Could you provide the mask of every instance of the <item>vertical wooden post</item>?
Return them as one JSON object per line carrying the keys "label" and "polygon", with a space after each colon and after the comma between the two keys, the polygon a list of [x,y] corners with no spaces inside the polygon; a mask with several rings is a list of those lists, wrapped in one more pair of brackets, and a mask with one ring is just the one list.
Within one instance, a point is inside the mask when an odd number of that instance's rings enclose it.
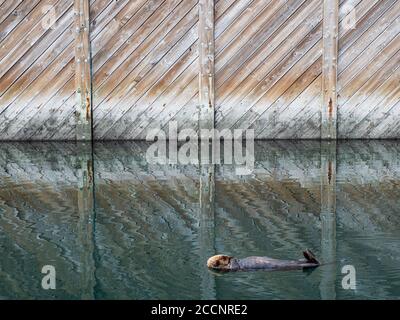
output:
{"label": "vertical wooden post", "polygon": [[76,90],[76,140],[81,141],[92,140],[92,85],[91,68],[90,35],[89,29],[90,25],[89,16],[89,0],[74,0],[75,24],[75,64],[76,68],[75,72]]}
{"label": "vertical wooden post", "polygon": [[[214,87],[214,0],[199,0],[199,63],[200,67],[199,74],[199,129],[201,134],[201,129],[214,129],[214,112],[215,108]],[[209,257],[215,254],[214,241],[214,228],[215,224],[214,217],[214,180],[215,168],[213,164],[203,164],[200,157],[201,172],[200,173],[200,199],[199,239],[201,271],[201,295],[202,299],[215,299],[215,280],[206,267],[206,262]],[[209,136],[201,136],[202,142],[208,146],[209,142]]]}
{"label": "vertical wooden post", "polygon": [[79,142],[77,145],[77,164],[79,181],[78,182],[78,195],[77,199],[79,219],[78,233],[79,233],[81,263],[80,270],[80,280],[79,284],[81,289],[81,299],[92,300],[94,296],[95,277],[94,250],[94,175],[93,167],[92,146],[91,142]]}
{"label": "vertical wooden post", "polygon": [[211,300],[216,299],[215,277],[209,271],[206,266],[207,259],[215,254],[215,210],[214,206],[215,190],[215,166],[211,164],[209,165],[201,165],[200,172],[200,187],[199,198],[200,208],[199,231],[200,262],[201,270],[201,298],[205,300]]}
{"label": "vertical wooden post", "polygon": [[[79,231],[79,237],[81,244],[81,278],[80,282],[82,292],[81,299],[94,299],[94,294],[93,290],[95,284],[93,255],[94,251],[93,226],[94,220],[94,180],[92,149],[92,143],[79,142],[77,146],[78,158],[78,170],[80,179],[78,189]],[[92,85],[91,64],[90,35],[89,0],[74,0],[75,26],[75,74],[76,96],[76,141],[88,141],[92,140]]]}
{"label": "vertical wooden post", "polygon": [[320,285],[321,298],[325,300],[331,300],[336,298],[336,291],[335,287],[336,277],[336,195],[336,148],[337,150],[336,141],[322,141],[321,144],[321,257],[323,262],[327,263],[322,272],[322,277]]}
{"label": "vertical wooden post", "polygon": [[339,0],[324,0],[323,27],[323,60],[322,81],[323,99],[321,117],[321,139],[337,139],[337,72],[338,50],[338,35],[339,13]]}
{"label": "vertical wooden post", "polygon": [[214,124],[215,101],[214,94],[214,56],[215,52],[214,39],[214,0],[199,0],[199,63],[200,67],[199,76],[199,129],[214,129]]}

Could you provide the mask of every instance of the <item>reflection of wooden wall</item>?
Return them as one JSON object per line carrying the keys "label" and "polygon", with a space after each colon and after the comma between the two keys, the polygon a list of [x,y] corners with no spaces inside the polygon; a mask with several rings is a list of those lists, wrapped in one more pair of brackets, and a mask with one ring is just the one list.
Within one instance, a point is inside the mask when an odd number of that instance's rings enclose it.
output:
{"label": "reflection of wooden wall", "polygon": [[[37,298],[80,298],[80,279],[82,243],[78,239],[79,234],[78,223],[79,218],[77,205],[78,201],[75,146],[70,144],[0,144],[0,151],[0,296],[28,299]],[[47,264],[55,266],[58,276],[57,280],[58,290],[54,291],[44,291],[41,287],[41,268]]]}
{"label": "reflection of wooden wall", "polygon": [[[398,230],[400,223],[400,215],[398,211],[400,202],[399,198],[400,194],[399,184],[400,176],[400,147],[398,143],[393,141],[381,142],[372,142],[366,144],[360,142],[351,142],[341,143],[338,153],[338,177],[337,190],[338,200],[338,213],[340,218],[344,220],[345,225],[357,232],[385,232]],[[383,201],[385,210],[381,210]]]}
{"label": "reflection of wooden wall", "polygon": [[[363,295],[371,297],[378,296],[383,299],[391,297],[398,297],[400,286],[395,278],[400,267],[400,216],[399,212],[400,200],[400,145],[394,141],[364,143],[360,141],[340,143],[338,151],[337,202],[338,236],[342,240],[337,242],[337,256],[346,259],[342,264],[354,264],[357,272],[357,299],[362,299]],[[338,299],[354,297],[354,293],[338,290]],[[368,284],[363,279],[369,278]]]}
{"label": "reflection of wooden wall", "polygon": [[[94,151],[96,214],[93,254],[95,260],[86,271],[88,276],[96,274],[96,298],[136,297],[161,298],[193,298],[193,287],[197,290],[197,298],[201,297],[202,272],[199,268],[200,257],[203,251],[200,240],[199,168],[195,166],[149,166],[145,160],[146,143],[96,143]],[[0,268],[0,296],[29,297],[33,295],[45,298],[50,297],[39,288],[41,276],[39,268],[44,261],[55,262],[60,278],[58,297],[81,298],[81,288],[75,285],[81,281],[82,262],[89,258],[80,249],[89,247],[85,236],[77,236],[86,226],[80,222],[77,189],[79,176],[77,150],[75,144],[0,144]],[[318,255],[320,250],[321,155],[319,142],[282,142],[257,142],[255,173],[248,177],[236,177],[233,165],[216,166],[215,223],[215,246],[217,251],[240,256],[267,254],[282,258],[298,257],[305,247],[315,248]],[[393,233],[393,244],[399,231],[398,192],[400,148],[396,142],[378,142],[365,144],[360,142],[343,142],[338,145],[337,196],[338,237],[345,240],[338,242],[337,258],[353,257],[352,263],[363,265],[366,253],[371,264],[387,270],[399,264],[398,246],[385,247],[385,241],[364,242],[372,234]],[[233,281],[238,286],[228,292],[250,298],[261,292],[268,296],[264,283],[254,283],[250,288],[243,278]],[[232,278],[216,278],[216,298],[226,298],[224,287],[231,285]],[[310,282],[297,281],[289,291],[299,298]],[[280,277],[268,277],[268,289],[280,293]],[[169,295],[171,285],[181,293],[178,297]],[[380,290],[387,295],[392,294],[383,286]],[[387,205],[383,212],[381,202]]]}
{"label": "reflection of wooden wall", "polygon": [[[80,145],[68,143],[12,143],[0,144],[0,254],[1,258],[0,263],[0,296],[28,299],[38,298],[85,299],[93,297],[93,240],[92,236],[93,216],[93,173],[88,173],[87,163],[92,164],[91,155],[85,157]],[[53,265],[56,269],[57,291],[46,291],[41,288],[41,270],[44,265]]]}
{"label": "reflection of wooden wall", "polygon": [[[176,298],[193,297],[193,289],[198,290],[197,297],[203,297],[205,284],[213,287],[213,282],[203,278],[207,271],[201,257],[204,251],[212,251],[213,248],[204,248],[200,223],[204,222],[199,201],[200,169],[194,166],[175,167],[148,165],[143,158],[148,144],[124,142],[95,144],[96,192],[96,241],[100,262],[96,272],[102,288],[102,297],[112,298],[120,295],[127,297],[138,296],[152,298],[169,298],[168,287],[173,285]],[[320,230],[318,225],[319,203],[319,154],[312,151],[319,151],[319,142],[298,143],[294,150],[276,143],[256,147],[256,167],[258,171],[255,178],[249,177],[240,178],[235,174],[235,166],[217,166],[215,192],[215,239],[218,252],[234,253],[238,255],[261,254],[272,252],[281,257],[298,256],[304,247],[318,247]],[[301,148],[307,149],[302,158],[296,159]],[[217,298],[220,294],[218,290],[219,279],[215,278]],[[153,291],[147,287],[148,283],[152,284]],[[317,180],[313,183],[312,172]],[[119,288],[112,291],[105,288]],[[208,292],[208,297],[214,293]],[[177,283],[176,278],[182,279]]]}

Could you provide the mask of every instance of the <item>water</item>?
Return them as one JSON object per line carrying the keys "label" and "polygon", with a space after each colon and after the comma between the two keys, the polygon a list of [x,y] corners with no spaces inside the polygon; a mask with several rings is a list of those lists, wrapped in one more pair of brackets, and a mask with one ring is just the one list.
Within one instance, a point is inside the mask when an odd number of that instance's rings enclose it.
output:
{"label": "water", "polygon": [[[400,143],[392,141],[323,143],[312,141],[282,142],[256,142],[255,170],[251,176],[236,176],[234,165],[221,165],[217,167],[150,165],[144,157],[149,144],[129,142],[96,143],[92,152],[90,145],[67,143],[0,143],[0,299],[383,299],[400,298]],[[304,248],[311,248],[320,259],[331,263],[313,271],[265,272],[218,274],[209,271],[205,266],[206,259],[215,253],[224,253],[236,256],[265,255],[278,258],[300,258]],[[44,275],[40,271],[45,264],[56,268],[56,290],[44,290],[40,284]],[[353,265],[356,270],[356,290],[343,290],[341,269],[346,265]],[[212,178],[208,184],[208,173]]]}

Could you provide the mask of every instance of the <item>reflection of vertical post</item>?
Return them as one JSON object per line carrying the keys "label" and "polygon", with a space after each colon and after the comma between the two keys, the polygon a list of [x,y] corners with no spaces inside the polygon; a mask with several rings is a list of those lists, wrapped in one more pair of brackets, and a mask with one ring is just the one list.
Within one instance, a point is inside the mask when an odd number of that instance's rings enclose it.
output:
{"label": "reflection of vertical post", "polygon": [[206,262],[209,257],[215,254],[215,223],[214,208],[215,186],[215,166],[211,164],[209,165],[201,165],[200,180],[200,190],[199,194],[200,208],[200,217],[199,221],[200,225],[199,232],[199,238],[201,266],[202,273],[201,276],[201,299],[215,299],[216,297],[214,276],[210,273],[206,267]]}
{"label": "reflection of vertical post", "polygon": [[82,142],[77,144],[77,157],[78,161],[77,165],[78,169],[78,204],[79,222],[78,229],[80,246],[81,262],[80,276],[81,296],[82,299],[94,299],[94,294],[93,290],[95,282],[94,273],[94,261],[93,257],[94,251],[94,240],[93,236],[94,220],[94,175],[93,168],[92,147],[91,143],[86,143]]}
{"label": "reflection of vertical post", "polygon": [[336,263],[334,263],[336,259],[336,141],[322,141],[321,144],[321,227],[322,231],[321,240],[321,253],[323,262],[328,264],[322,268],[322,278],[320,286],[321,298],[324,299],[335,299],[336,297],[335,283],[336,279]]}

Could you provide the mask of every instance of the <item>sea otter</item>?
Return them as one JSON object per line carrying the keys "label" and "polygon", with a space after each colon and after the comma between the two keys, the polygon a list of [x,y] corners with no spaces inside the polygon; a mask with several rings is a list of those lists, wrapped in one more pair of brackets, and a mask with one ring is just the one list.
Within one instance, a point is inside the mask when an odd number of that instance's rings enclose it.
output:
{"label": "sea otter", "polygon": [[240,259],[224,255],[217,255],[208,259],[207,264],[208,268],[220,271],[243,271],[266,270],[292,270],[308,268],[315,268],[321,265],[319,262],[311,251],[307,249],[307,250],[303,252],[305,259],[295,260],[280,260],[267,257],[249,257]]}

